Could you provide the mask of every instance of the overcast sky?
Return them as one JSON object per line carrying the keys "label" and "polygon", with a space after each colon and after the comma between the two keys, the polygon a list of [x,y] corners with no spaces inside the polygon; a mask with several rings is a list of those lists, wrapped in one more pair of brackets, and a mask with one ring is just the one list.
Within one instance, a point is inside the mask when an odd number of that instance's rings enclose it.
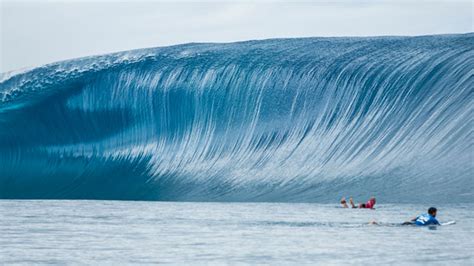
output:
{"label": "overcast sky", "polygon": [[32,1],[0,0],[0,28],[1,32],[0,53],[0,72],[35,66],[66,59],[132,49],[161,46],[191,42],[227,42],[243,40],[283,37],[400,35],[417,35],[473,32],[473,6],[471,1],[450,1],[446,0],[430,1],[417,0],[409,1],[391,1],[377,0],[355,1],[235,1],[161,1],[143,0],[139,2],[130,0],[121,2],[106,0],[96,3],[89,1]]}

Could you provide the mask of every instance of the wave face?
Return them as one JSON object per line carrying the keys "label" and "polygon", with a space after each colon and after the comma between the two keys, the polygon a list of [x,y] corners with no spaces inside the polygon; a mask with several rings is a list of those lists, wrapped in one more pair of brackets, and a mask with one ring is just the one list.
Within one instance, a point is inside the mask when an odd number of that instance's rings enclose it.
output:
{"label": "wave face", "polygon": [[272,201],[321,202],[336,201],[342,196],[367,197],[373,195],[386,202],[469,202],[473,196],[473,143],[472,132],[474,73],[474,34],[413,37],[335,38],[281,39],[223,44],[192,44],[132,51],[60,62],[16,73],[4,74],[0,78],[0,198],[113,199],[199,201]]}

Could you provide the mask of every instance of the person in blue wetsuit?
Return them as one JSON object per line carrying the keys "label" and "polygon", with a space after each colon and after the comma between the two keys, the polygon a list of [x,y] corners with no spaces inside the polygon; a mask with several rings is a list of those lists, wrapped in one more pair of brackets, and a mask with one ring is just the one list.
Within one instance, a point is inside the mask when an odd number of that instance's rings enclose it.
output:
{"label": "person in blue wetsuit", "polygon": [[403,225],[416,225],[420,226],[435,225],[440,225],[440,224],[436,218],[437,210],[435,207],[430,207],[427,214],[422,214],[414,218],[409,221],[403,223]]}

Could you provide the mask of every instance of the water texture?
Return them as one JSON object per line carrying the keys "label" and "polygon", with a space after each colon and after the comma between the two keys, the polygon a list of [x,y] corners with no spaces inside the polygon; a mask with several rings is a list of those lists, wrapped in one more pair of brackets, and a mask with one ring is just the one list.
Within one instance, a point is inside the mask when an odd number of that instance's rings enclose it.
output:
{"label": "water texture", "polygon": [[[435,228],[394,225],[425,211],[428,206],[409,204],[381,204],[377,210],[358,210],[337,208],[335,204],[273,203],[215,203],[88,201],[11,201],[1,200],[0,205],[0,263],[9,264],[109,265],[166,263],[183,265],[224,265],[228,264],[273,265],[345,265],[349,264],[362,265],[473,265],[474,227],[473,204],[447,204],[438,206],[438,217],[440,221],[456,220],[457,224]],[[372,219],[389,224],[385,225],[367,225]]]}
{"label": "water texture", "polygon": [[191,44],[131,51],[59,62],[36,68],[0,75],[0,198],[99,199],[137,199],[142,200],[327,202],[336,200],[341,194],[366,197],[374,193],[383,202],[469,202],[473,197],[473,130],[474,34],[409,37],[278,39],[224,44]]}

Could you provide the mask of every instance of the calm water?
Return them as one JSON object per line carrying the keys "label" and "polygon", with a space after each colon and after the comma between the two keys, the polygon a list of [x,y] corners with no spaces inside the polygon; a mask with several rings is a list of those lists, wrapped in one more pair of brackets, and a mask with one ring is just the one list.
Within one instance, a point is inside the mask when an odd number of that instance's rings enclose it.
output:
{"label": "calm water", "polygon": [[338,208],[334,205],[278,203],[189,203],[163,202],[87,201],[0,201],[0,264],[7,264],[91,264],[158,263],[191,264],[297,264],[305,263],[332,264],[354,263],[359,264],[387,263],[392,264],[414,264],[429,263],[473,265],[474,237],[474,225],[473,204],[437,206],[439,221],[457,220],[457,224],[434,229],[388,225],[368,225],[367,222],[373,219],[383,222],[401,222],[425,210],[429,205],[377,205],[378,210],[355,210]]}

